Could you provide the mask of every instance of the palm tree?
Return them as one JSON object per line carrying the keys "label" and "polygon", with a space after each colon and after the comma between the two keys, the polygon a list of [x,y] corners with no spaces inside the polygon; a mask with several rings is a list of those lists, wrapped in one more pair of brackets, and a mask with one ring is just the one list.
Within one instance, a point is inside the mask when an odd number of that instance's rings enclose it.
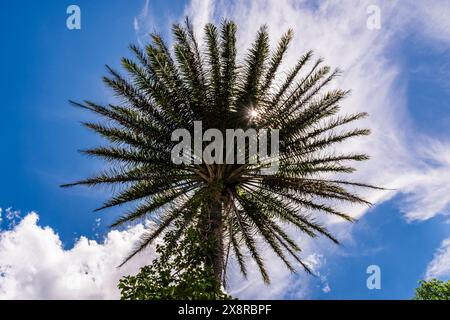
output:
{"label": "palm tree", "polygon": [[[375,188],[340,177],[355,170],[349,164],[369,159],[366,154],[340,153],[333,149],[334,145],[351,138],[368,135],[370,130],[349,128],[348,124],[367,116],[365,112],[338,116],[341,101],[348,95],[349,91],[335,90],[327,92],[323,90],[340,72],[322,64],[322,60],[313,61],[312,51],[305,53],[285,76],[279,76],[279,69],[293,35],[292,29],[283,35],[274,51],[270,52],[267,26],[260,27],[254,42],[242,61],[238,61],[236,49],[236,24],[226,20],[218,27],[212,24],[205,25],[204,47],[199,47],[191,24],[186,19],[186,24],[173,26],[174,43],[172,52],[158,34],[151,34],[152,41],[144,49],[131,45],[136,60],[122,58],[122,66],[128,73],[128,78],[107,66],[110,76],[102,78],[121,100],[116,104],[100,105],[93,102],[71,103],[100,115],[105,122],[83,124],[109,141],[108,145],[83,151],[85,154],[107,160],[110,164],[110,169],[93,177],[66,186],[82,185],[91,186],[103,185],[118,186],[120,190],[98,210],[134,203],[134,208],[114,222],[111,227],[118,227],[142,219],[152,217],[160,223],[148,232],[130,255],[124,259],[124,264],[169,229],[180,239],[188,227],[193,226],[201,230],[204,240],[214,243],[204,262],[210,267],[218,284],[224,284],[227,261],[230,255],[234,256],[243,274],[247,275],[246,256],[250,256],[256,263],[264,281],[268,284],[269,278],[259,246],[264,241],[292,272],[296,269],[293,263],[298,263],[309,273],[308,267],[299,256],[300,248],[287,226],[311,238],[321,234],[337,244],[338,242],[319,221],[318,214],[323,212],[353,222],[350,214],[337,210],[334,203],[370,204],[354,192],[357,188]],[[192,132],[194,121],[202,121],[203,129],[217,128],[223,132],[227,129],[279,129],[279,171],[272,175],[261,174],[263,163],[249,164],[174,164],[171,160],[171,150],[176,144],[171,138],[171,133],[177,128],[185,128]],[[175,246],[175,241],[165,244],[169,250]]]}

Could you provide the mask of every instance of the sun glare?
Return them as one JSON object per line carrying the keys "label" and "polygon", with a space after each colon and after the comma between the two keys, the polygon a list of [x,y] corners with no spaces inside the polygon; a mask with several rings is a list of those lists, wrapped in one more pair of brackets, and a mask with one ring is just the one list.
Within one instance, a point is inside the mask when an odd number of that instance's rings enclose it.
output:
{"label": "sun glare", "polygon": [[250,110],[249,114],[250,118],[254,119],[257,118],[258,118],[259,114],[257,110],[253,109],[251,110]]}

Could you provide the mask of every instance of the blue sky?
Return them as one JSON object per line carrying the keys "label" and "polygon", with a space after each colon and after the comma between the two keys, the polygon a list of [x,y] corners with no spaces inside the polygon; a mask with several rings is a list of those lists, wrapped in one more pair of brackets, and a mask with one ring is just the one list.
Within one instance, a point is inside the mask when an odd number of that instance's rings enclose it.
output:
{"label": "blue sky", "polygon": [[[105,72],[105,63],[117,68],[120,57],[129,55],[127,45],[143,40],[143,32],[156,28],[166,36],[170,22],[181,18],[186,12],[203,19],[205,6],[183,1],[149,1],[148,12],[144,10],[146,1],[76,1],[40,2],[22,1],[0,3],[0,24],[2,36],[1,64],[0,150],[0,208],[20,210],[22,217],[33,210],[39,214],[39,226],[49,226],[60,238],[64,250],[70,250],[82,235],[100,242],[108,232],[107,226],[120,212],[120,208],[98,213],[92,213],[107,198],[108,190],[62,189],[58,185],[92,174],[102,167],[102,163],[81,155],[76,151],[96,145],[101,141],[78,124],[91,116],[70,106],[67,100],[109,101],[113,97],[102,84],[101,77]],[[450,131],[450,30],[437,24],[443,21],[427,20],[427,27],[421,26],[425,18],[417,16],[420,9],[406,7],[386,8],[390,12],[408,12],[408,20],[401,23],[385,22],[389,27],[389,40],[381,35],[373,36],[384,44],[376,53],[367,53],[367,65],[361,69],[372,73],[367,67],[375,58],[388,71],[394,73],[387,89],[377,87],[386,83],[373,83],[373,96],[384,96],[378,103],[389,103],[381,113],[373,106],[375,128],[389,131],[375,134],[381,139],[386,132],[394,132],[406,155],[385,157],[386,162],[409,158],[399,168],[407,167],[398,180],[392,172],[379,182],[399,189],[390,195],[373,195],[376,205],[363,213],[341,247],[333,247],[328,243],[324,244],[319,270],[322,277],[315,279],[291,276],[277,298],[297,298],[298,290],[287,283],[307,283],[307,291],[302,293],[307,299],[407,299],[412,296],[418,280],[426,276],[427,268],[444,240],[450,237],[447,202],[435,209],[425,218],[414,215],[418,205],[429,204],[433,197],[422,199],[417,194],[433,195],[440,185],[432,176],[443,177],[450,172],[445,162],[430,155],[442,149],[426,149],[427,144],[446,148]],[[382,290],[368,290],[366,286],[366,267],[372,264],[380,265],[382,272]],[[66,29],[66,9],[72,2],[80,6],[82,15],[82,30]],[[244,21],[246,15],[257,15],[266,8],[260,7],[238,13],[236,8],[229,8],[228,15]],[[303,8],[312,12],[305,17],[314,17],[316,4],[306,0]],[[210,17],[216,19],[226,14],[221,4]],[[0,222],[2,233],[13,228],[4,217]],[[328,12],[313,20],[320,24],[324,16],[331,21],[336,18]],[[305,31],[307,40],[312,31],[304,28],[295,32],[300,38]],[[326,283],[332,289],[328,293],[322,290]],[[358,33],[356,37],[363,43],[366,38]],[[396,150],[380,150],[380,152],[401,153]],[[358,46],[349,39],[347,47]],[[450,276],[446,268],[441,278]],[[135,30],[135,17],[141,29]],[[428,32],[414,32],[415,28]],[[312,44],[320,48],[320,42]],[[355,75],[347,84],[353,83]]]}

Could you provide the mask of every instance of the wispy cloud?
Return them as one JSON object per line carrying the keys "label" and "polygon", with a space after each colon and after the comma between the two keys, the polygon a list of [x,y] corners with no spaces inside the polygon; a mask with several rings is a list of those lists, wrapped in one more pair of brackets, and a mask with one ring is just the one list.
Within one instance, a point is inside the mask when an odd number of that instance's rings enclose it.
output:
{"label": "wispy cloud", "polygon": [[148,40],[146,40],[148,33],[155,30],[155,27],[153,17],[150,12],[150,0],[145,0],[144,6],[139,13],[133,20],[133,25],[139,44],[142,45]]}
{"label": "wispy cloud", "polygon": [[450,277],[450,238],[443,241],[440,248],[436,252],[433,259],[427,267],[426,274],[426,279],[437,278],[441,278],[445,280]]}
{"label": "wispy cloud", "polygon": [[424,38],[428,38],[431,40],[436,40],[444,45],[450,45],[450,19],[447,18],[450,16],[450,7],[449,2],[437,0],[430,0],[428,1],[416,1],[409,4],[404,4],[407,6],[411,6],[410,10],[412,11],[411,16],[411,21],[416,27],[414,29],[421,33]]}
{"label": "wispy cloud", "polygon": [[416,166],[421,165],[410,171],[408,176],[403,179],[401,191],[405,196],[400,209],[405,213],[408,220],[418,220],[422,221],[430,219],[439,214],[446,215],[450,214],[450,144],[427,139],[427,143],[422,145],[420,150],[422,153],[418,159]]}
{"label": "wispy cloud", "polygon": [[196,33],[196,35],[199,39],[203,38],[203,29],[206,24],[212,21],[214,16],[215,10],[215,0],[192,0],[189,6],[186,7],[184,14],[188,17],[192,18],[192,24]]}

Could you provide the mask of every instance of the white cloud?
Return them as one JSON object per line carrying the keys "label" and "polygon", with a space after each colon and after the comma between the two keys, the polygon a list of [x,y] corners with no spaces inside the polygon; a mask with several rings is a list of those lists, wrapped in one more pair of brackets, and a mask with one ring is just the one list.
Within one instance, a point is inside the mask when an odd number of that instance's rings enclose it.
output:
{"label": "white cloud", "polygon": [[133,23],[133,27],[137,36],[139,44],[141,45],[145,44],[148,40],[148,33],[156,29],[154,24],[153,17],[150,12],[150,0],[145,0],[144,5],[138,15],[134,17]]}
{"label": "white cloud", "polygon": [[425,37],[431,38],[433,40],[437,40],[444,44],[450,44],[450,19],[447,18],[450,16],[450,6],[448,2],[439,0],[430,0],[426,1],[416,1],[413,5],[409,4],[411,7],[411,21],[417,23],[418,28],[417,29]]}
{"label": "white cloud", "polygon": [[441,246],[437,251],[434,256],[433,260],[431,261],[427,267],[426,274],[426,279],[437,278],[441,278],[447,280],[450,276],[450,238],[446,238],[442,243]]}
{"label": "white cloud", "polygon": [[192,24],[198,38],[203,40],[203,29],[206,24],[212,21],[214,13],[214,9],[215,9],[213,0],[192,0],[190,5],[186,7],[185,15],[192,18]]}
{"label": "white cloud", "polygon": [[41,227],[37,224],[39,216],[35,213],[31,213],[26,216],[11,231],[4,231],[0,233],[0,299],[116,299],[120,297],[117,285],[120,278],[125,275],[136,273],[141,266],[149,263],[152,259],[154,252],[152,247],[121,268],[116,268],[129,252],[144,230],[143,225],[134,226],[125,231],[112,231],[107,234],[103,243],[82,237],[77,241],[72,249],[65,250],[58,235],[51,227]]}
{"label": "white cloud", "polygon": [[[142,29],[142,26],[141,25],[146,23],[149,17],[149,4],[150,4],[149,0],[146,0],[144,5],[140,12],[139,12],[138,16],[135,17],[133,23],[134,29],[137,33],[138,32]],[[148,25],[144,25],[144,30],[147,26],[148,28]]]}
{"label": "white cloud", "polygon": [[133,24],[135,32],[139,32],[140,31],[140,27],[138,19],[135,17],[133,21]]}
{"label": "white cloud", "polygon": [[432,218],[438,214],[449,214],[450,204],[450,144],[444,144],[437,141],[428,141],[427,145],[422,147],[423,149],[421,168],[417,168],[414,172],[412,169],[408,179],[404,179],[404,184],[401,190],[406,194],[401,208],[409,220],[418,220],[423,221]]}

